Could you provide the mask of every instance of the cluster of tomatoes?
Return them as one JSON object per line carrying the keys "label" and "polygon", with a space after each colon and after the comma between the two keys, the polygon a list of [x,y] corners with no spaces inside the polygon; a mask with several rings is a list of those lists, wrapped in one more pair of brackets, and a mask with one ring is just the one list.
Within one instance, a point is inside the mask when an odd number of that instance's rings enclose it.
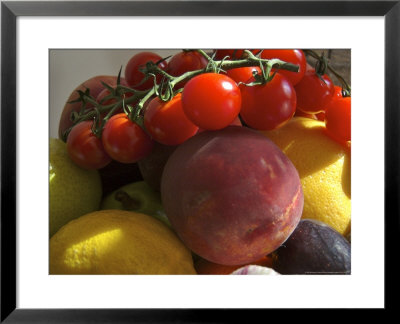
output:
{"label": "cluster of tomatoes", "polygon": [[[67,139],[68,152],[75,163],[87,169],[100,169],[113,160],[124,163],[134,163],[151,153],[155,141],[165,145],[179,145],[197,133],[206,130],[217,130],[232,125],[243,125],[258,130],[271,130],[281,127],[295,115],[304,115],[324,120],[329,134],[340,142],[350,141],[351,127],[351,96],[345,96],[341,86],[335,85],[327,74],[319,74],[307,63],[304,51],[296,49],[250,50],[262,59],[278,59],[298,66],[298,72],[273,68],[267,78],[267,82],[251,86],[261,74],[265,76],[265,71],[258,66],[237,68],[199,74],[188,80],[183,80],[174,85],[175,95],[167,101],[157,96],[152,96],[144,105],[143,124],[133,120],[121,108],[105,122],[100,136],[94,134],[94,120],[81,121],[71,129]],[[151,52],[142,52],[132,57],[127,63],[121,83],[137,91],[145,91],[151,89],[161,81],[161,74],[146,79],[142,69],[149,60],[171,76],[178,77],[187,72],[206,68],[210,62],[198,51],[182,51],[171,57],[169,61],[162,59],[158,54]],[[215,50],[213,60],[236,60],[243,57],[244,50]],[[95,99],[102,105],[116,102],[115,98],[109,100],[110,90],[106,89]],[[120,95],[126,98],[134,94],[128,91]]]}

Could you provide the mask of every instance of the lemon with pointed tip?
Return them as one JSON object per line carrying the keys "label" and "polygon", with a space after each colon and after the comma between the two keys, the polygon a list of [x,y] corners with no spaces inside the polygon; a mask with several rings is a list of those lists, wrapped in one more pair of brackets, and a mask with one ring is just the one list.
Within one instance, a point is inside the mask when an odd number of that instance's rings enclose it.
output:
{"label": "lemon with pointed tip", "polygon": [[290,159],[298,171],[303,188],[304,204],[302,218],[309,218],[319,220],[331,226],[343,235],[349,235],[351,226],[351,154],[350,150],[331,139],[326,133],[324,122],[302,117],[295,117],[281,128],[271,131],[266,131],[262,133],[272,140]]}
{"label": "lemon with pointed tip", "polygon": [[101,210],[84,215],[62,227],[50,240],[50,274],[165,274],[169,275],[178,274],[196,274],[191,253],[174,232],[166,225],[159,220],[151,216],[130,211],[116,210]]}
{"label": "lemon with pointed tip", "polygon": [[99,209],[101,201],[102,191],[101,179],[97,170],[84,170],[72,162],[68,155],[66,144],[59,139],[54,138],[50,138],[49,157],[49,216],[50,236],[54,235],[61,227],[73,219],[88,213]]}

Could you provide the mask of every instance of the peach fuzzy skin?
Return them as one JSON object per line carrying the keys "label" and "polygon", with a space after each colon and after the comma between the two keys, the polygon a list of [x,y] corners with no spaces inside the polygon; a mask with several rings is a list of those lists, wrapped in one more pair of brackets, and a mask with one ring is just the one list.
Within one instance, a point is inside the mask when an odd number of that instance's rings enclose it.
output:
{"label": "peach fuzzy skin", "polygon": [[264,136],[247,128],[236,126],[229,126],[221,131],[203,132],[191,138],[179,146],[170,157],[164,169],[161,184],[162,201],[166,212],[175,230],[188,247],[198,255],[212,262],[224,265],[241,265],[256,261],[278,248],[292,232],[299,222],[303,206],[303,197],[301,183],[296,169],[279,148]]}
{"label": "peach fuzzy skin", "polygon": [[[67,99],[64,106],[60,119],[59,124],[59,138],[62,139],[62,135],[68,128],[72,126],[72,123],[70,119],[71,113],[74,111],[79,112],[81,106],[81,102],[68,103],[79,98],[78,90],[82,91],[86,91],[86,89],[90,89],[90,94],[95,100],[102,90],[106,89],[102,84],[102,82],[115,87],[117,80],[117,76],[113,76],[99,75],[100,76],[95,76],[85,81],[75,88]],[[121,77],[121,84],[126,85],[126,81]]]}

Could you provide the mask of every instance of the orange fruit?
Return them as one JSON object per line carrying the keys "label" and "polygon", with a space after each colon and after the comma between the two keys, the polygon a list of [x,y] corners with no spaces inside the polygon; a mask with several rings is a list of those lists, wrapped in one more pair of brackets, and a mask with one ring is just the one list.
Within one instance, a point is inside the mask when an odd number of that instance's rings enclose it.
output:
{"label": "orange fruit", "polygon": [[316,219],[329,225],[345,236],[350,232],[351,224],[351,155],[350,146],[346,148],[328,136],[326,131],[324,122],[302,117],[295,117],[281,128],[271,131],[264,131],[263,134],[269,138],[289,157],[299,174],[304,196],[304,205],[302,218]]}

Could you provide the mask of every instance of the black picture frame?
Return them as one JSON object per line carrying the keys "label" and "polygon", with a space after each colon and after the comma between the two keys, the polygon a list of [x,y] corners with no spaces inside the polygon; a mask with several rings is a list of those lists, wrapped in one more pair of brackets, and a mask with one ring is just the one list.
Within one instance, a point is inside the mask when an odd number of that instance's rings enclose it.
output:
{"label": "black picture frame", "polygon": [[266,316],[265,310],[219,309],[168,309],[17,309],[16,302],[16,157],[16,40],[17,35],[16,20],[18,16],[383,16],[385,20],[385,131],[385,180],[385,309],[391,309],[394,303],[390,299],[398,282],[396,271],[388,265],[391,256],[388,250],[397,244],[393,242],[399,233],[399,151],[400,65],[400,1],[214,1],[184,1],[94,1],[81,2],[71,1],[2,1],[1,6],[1,167],[1,322],[10,323],[79,323],[100,322],[104,323],[161,322],[187,323],[202,322],[236,322],[240,313],[252,312],[251,317]]}

